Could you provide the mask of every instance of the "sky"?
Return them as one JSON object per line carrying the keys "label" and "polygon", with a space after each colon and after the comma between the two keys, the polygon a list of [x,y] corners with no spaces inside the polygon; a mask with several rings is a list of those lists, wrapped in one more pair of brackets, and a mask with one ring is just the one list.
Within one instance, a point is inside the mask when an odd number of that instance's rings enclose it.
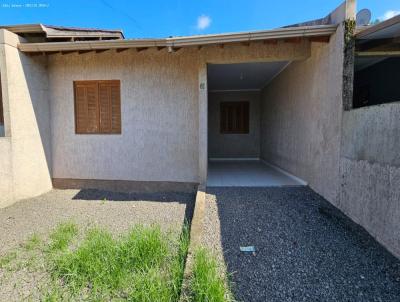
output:
{"label": "sky", "polygon": [[[41,23],[51,25],[113,29],[122,29],[126,38],[149,38],[244,31],[276,28],[286,25],[324,17],[344,0],[246,0],[171,0],[167,1],[155,0],[88,0],[84,1],[70,0],[66,1],[56,0],[0,0],[0,25]],[[372,19],[384,19],[400,13],[400,0],[358,0],[358,9],[369,8],[372,12]]]}

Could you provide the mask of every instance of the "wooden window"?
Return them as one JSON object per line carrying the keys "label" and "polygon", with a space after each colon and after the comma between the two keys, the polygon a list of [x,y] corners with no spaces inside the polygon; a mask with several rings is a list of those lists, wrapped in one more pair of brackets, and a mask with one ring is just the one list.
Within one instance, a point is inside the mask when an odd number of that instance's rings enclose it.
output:
{"label": "wooden window", "polygon": [[106,80],[104,81],[74,81],[75,109],[75,125],[77,134],[121,134],[121,116],[120,93],[120,80]]}
{"label": "wooden window", "polygon": [[249,133],[249,102],[245,101],[239,102],[220,102],[220,132],[223,134],[245,134]]}

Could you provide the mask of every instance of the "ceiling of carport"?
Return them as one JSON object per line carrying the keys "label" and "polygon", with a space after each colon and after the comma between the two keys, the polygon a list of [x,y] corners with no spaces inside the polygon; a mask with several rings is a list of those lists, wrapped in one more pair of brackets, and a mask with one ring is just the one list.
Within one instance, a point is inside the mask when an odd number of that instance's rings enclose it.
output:
{"label": "ceiling of carport", "polygon": [[254,90],[261,89],[288,65],[288,61],[281,61],[277,62],[261,62],[249,63],[227,64],[208,64],[208,91],[225,90]]}

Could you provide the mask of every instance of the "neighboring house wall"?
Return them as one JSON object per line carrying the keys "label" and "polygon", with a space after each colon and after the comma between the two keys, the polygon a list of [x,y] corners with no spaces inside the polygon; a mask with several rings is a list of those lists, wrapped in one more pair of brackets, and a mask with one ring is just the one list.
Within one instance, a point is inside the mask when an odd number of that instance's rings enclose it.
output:
{"label": "neighboring house wall", "polygon": [[[258,158],[260,154],[260,104],[259,100],[260,96],[259,92],[211,92],[209,95],[209,110],[208,115],[209,119],[208,130],[208,138],[209,158]],[[239,101],[249,101],[249,134],[226,134],[220,133],[220,103],[226,101],[230,102]]]}
{"label": "neighboring house wall", "polygon": [[378,240],[400,258],[400,144],[400,103],[393,103],[366,107],[343,112],[341,163],[341,192],[339,208],[356,222],[360,224]]}
{"label": "neighboring house wall", "polygon": [[8,198],[1,195],[0,206],[5,206],[17,200],[42,194],[52,188],[50,172],[51,155],[50,144],[50,121],[48,97],[48,88],[46,64],[46,57],[29,57],[19,52],[16,47],[19,41],[18,36],[5,30],[0,30],[0,61],[5,127],[5,137],[0,139],[0,148],[9,154],[9,160],[0,162],[0,170],[8,171],[2,181],[8,189]]}
{"label": "neighboring house wall", "polygon": [[262,91],[261,102],[261,157],[268,162],[278,166],[304,180],[317,192],[335,204],[338,200],[339,180],[339,164],[340,130],[342,106],[342,95],[343,29],[339,25],[338,32],[331,37],[330,43],[312,43],[310,58],[303,61],[293,62]]}

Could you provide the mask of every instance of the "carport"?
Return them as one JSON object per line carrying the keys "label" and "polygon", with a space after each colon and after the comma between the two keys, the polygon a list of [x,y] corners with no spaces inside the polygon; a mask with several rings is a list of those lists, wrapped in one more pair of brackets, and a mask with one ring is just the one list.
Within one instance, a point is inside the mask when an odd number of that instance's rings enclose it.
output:
{"label": "carport", "polygon": [[270,163],[261,155],[261,139],[269,134],[261,128],[262,114],[262,99],[263,90],[282,72],[290,65],[291,61],[267,61],[263,62],[255,62],[228,64],[208,64],[208,75],[208,173],[207,186],[247,186],[252,187],[291,186],[306,185],[304,181],[277,166]]}
{"label": "carport", "polygon": [[356,52],[354,68],[354,91],[352,108],[359,108],[396,102],[400,102],[400,87],[398,83],[400,67],[400,39],[399,35],[400,29],[400,15],[372,26],[367,26],[367,28],[360,28],[360,32],[356,36]]}

